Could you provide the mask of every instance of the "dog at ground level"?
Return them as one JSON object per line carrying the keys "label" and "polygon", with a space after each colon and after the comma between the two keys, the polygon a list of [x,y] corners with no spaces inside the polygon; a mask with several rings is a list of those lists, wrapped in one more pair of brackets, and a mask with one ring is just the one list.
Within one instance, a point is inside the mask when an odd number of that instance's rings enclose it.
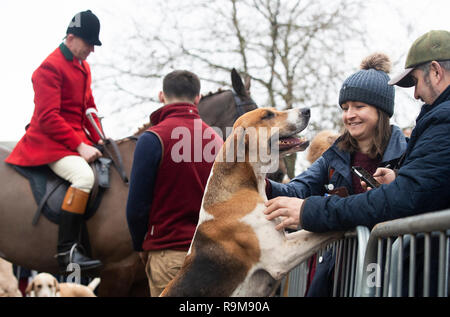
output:
{"label": "dog at ground level", "polygon": [[28,286],[26,290],[27,296],[32,297],[97,297],[94,293],[95,288],[100,284],[100,278],[96,278],[91,281],[88,286],[72,283],[59,283],[56,278],[52,275],[47,273],[39,273],[34,277],[32,281]]}
{"label": "dog at ground level", "polygon": [[[275,230],[276,221],[268,221],[264,214],[266,198],[265,172],[269,163],[261,159],[261,155],[256,155],[257,160],[252,160],[251,145],[252,137],[257,137],[258,154],[270,152],[277,148],[281,156],[292,152],[304,150],[309,144],[305,139],[296,137],[307,125],[310,115],[309,109],[294,109],[286,111],[279,111],[269,108],[260,108],[244,114],[235,122],[232,133],[227,139],[217,156],[206,186],[195,234],[184,263],[177,275],[168,285],[160,296],[268,296],[274,293],[279,282],[286,273],[316,252],[325,245],[341,237],[341,233],[316,234],[302,230],[289,234]],[[236,146],[242,143],[244,154]],[[245,133],[249,130],[253,131],[253,136]]]}

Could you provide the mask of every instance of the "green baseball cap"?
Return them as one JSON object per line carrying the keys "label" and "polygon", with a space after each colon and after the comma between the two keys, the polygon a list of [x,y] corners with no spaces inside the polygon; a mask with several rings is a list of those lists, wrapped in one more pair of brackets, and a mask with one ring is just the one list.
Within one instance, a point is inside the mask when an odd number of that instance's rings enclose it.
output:
{"label": "green baseball cap", "polygon": [[416,67],[422,64],[433,61],[441,61],[450,59],[450,32],[443,30],[432,30],[418,38],[412,45],[408,53],[405,65],[405,70],[401,73],[390,80],[388,85],[396,85],[402,87],[410,87],[415,86],[415,82],[410,74]]}

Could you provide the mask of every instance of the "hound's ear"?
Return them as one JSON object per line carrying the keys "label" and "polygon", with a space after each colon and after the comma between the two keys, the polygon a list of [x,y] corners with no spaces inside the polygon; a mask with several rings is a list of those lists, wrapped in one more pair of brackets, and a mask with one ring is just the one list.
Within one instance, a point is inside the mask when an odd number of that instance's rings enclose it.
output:
{"label": "hound's ear", "polygon": [[55,287],[55,291],[58,292],[60,291],[60,287],[58,282],[56,278],[54,278],[53,281]]}
{"label": "hound's ear", "polygon": [[237,144],[244,141],[245,132],[246,132],[245,128],[241,126],[239,126],[235,128],[235,140],[236,144]]}
{"label": "hound's ear", "polygon": [[32,281],[27,287],[25,291],[25,294],[29,295],[34,289],[34,281]]}
{"label": "hound's ear", "polygon": [[237,126],[235,130],[234,141],[234,153],[235,162],[244,162],[247,154],[248,154],[249,136],[245,128],[241,126]]}
{"label": "hound's ear", "polygon": [[[242,126],[238,126],[233,129],[232,133],[228,137],[224,145],[222,154],[223,156],[221,159],[225,162],[231,163],[232,162],[237,162],[239,157],[241,157],[243,152],[242,151],[243,138],[245,134],[245,130]],[[241,151],[241,154],[238,152]]]}
{"label": "hound's ear", "polygon": [[236,69],[233,68],[231,72],[231,76],[232,86],[237,95],[241,96],[242,97],[249,97],[241,77],[236,70]]}

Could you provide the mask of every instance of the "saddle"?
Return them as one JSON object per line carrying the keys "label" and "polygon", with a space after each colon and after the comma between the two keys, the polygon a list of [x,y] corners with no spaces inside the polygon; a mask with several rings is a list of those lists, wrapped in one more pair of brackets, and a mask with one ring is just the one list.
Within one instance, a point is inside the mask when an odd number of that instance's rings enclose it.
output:
{"label": "saddle", "polygon": [[[71,183],[59,177],[46,165],[41,166],[27,167],[12,165],[21,175],[28,179],[35,200],[38,205],[37,210],[33,218],[32,224],[36,225],[42,213],[48,220],[59,225],[59,217],[62,203],[66,192]],[[109,171],[112,159],[101,157],[94,162],[90,164],[94,172],[95,177],[95,181],[84,216],[86,221],[93,216],[100,205],[103,193],[110,186],[109,181]]]}

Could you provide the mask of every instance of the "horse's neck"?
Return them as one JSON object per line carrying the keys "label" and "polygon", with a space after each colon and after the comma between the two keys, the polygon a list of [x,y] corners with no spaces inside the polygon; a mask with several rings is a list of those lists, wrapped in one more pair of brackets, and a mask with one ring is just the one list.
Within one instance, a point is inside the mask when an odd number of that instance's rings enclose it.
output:
{"label": "horse's neck", "polygon": [[131,170],[132,163],[133,159],[133,154],[135,149],[136,143],[136,139],[134,138],[127,138],[117,142],[119,150],[123,160],[124,168],[127,170]]}

